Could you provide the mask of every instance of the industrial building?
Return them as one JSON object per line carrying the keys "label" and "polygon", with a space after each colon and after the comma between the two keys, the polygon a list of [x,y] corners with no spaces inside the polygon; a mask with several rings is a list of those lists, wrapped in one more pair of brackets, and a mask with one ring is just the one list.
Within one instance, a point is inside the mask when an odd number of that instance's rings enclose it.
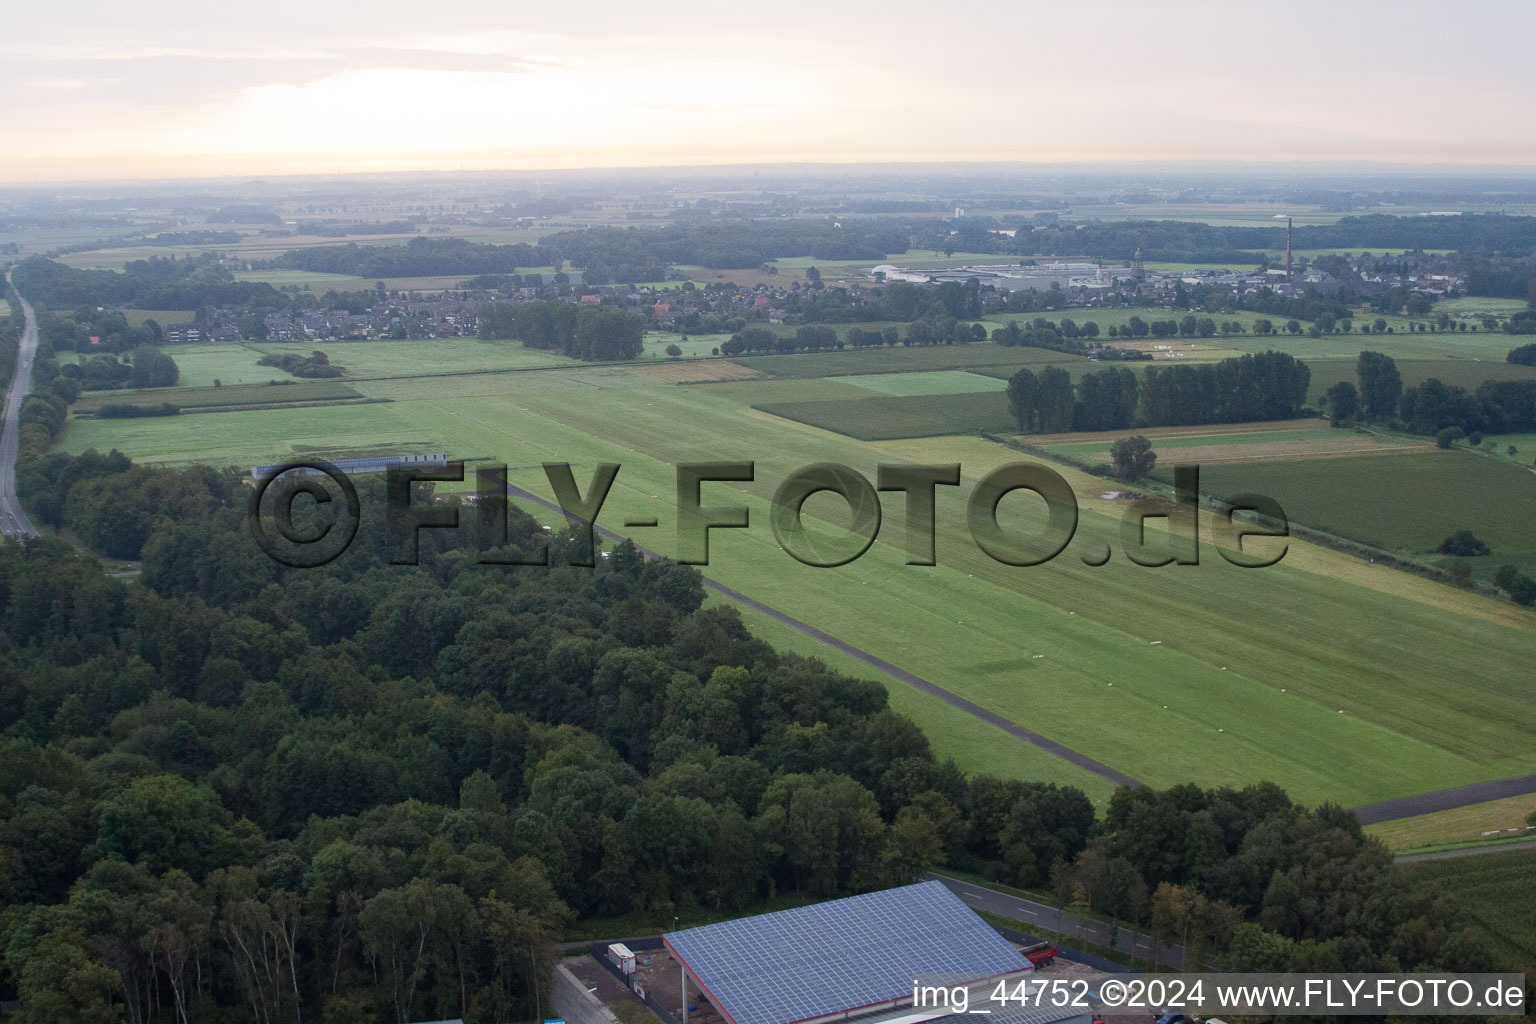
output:
{"label": "industrial building", "polygon": [[[439,469],[445,467],[449,458],[447,454],[433,452],[433,454],[399,455],[334,460],[329,463],[342,472],[349,475],[387,472],[390,468]],[[296,457],[295,463],[254,466],[251,472],[253,479],[262,480],[293,465],[301,466],[306,464],[304,457]]]}
{"label": "industrial building", "polygon": [[983,264],[941,269],[909,269],[885,263],[870,270],[870,276],[881,275],[885,281],[904,281],[918,283],[964,282],[973,279],[1002,291],[1030,289],[1047,290],[1054,284],[1064,290],[1079,288],[1094,290],[1111,288],[1118,278],[1130,279],[1135,275],[1131,268],[1105,268],[1094,262],[1063,261],[1038,263],[1030,265],[1006,264]]}
{"label": "industrial building", "polygon": [[[999,979],[1025,975],[1034,968],[1021,953],[939,881],[932,881],[803,907],[669,933],[661,938],[681,974],[684,1012],[696,1000],[695,1024],[718,1020],[727,1024],[830,1024],[835,1021],[856,1021],[860,1024],[914,1024],[961,1019],[952,1005],[915,1004],[914,991],[917,984],[971,987],[973,1008],[979,1008]],[[991,1017],[1008,1019],[1008,1024],[1043,1024],[1075,1020],[1080,1010],[1013,1012],[994,1006]]]}

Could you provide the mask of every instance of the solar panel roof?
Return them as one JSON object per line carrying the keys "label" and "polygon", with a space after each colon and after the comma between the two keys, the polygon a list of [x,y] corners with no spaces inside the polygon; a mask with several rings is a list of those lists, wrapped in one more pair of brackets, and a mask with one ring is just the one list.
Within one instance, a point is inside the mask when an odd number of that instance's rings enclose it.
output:
{"label": "solar panel roof", "polygon": [[666,934],[665,939],[706,990],[710,998],[735,1024],[786,1024],[911,996],[914,975],[937,974],[988,977],[1029,969],[1023,956],[940,882],[933,881]]}

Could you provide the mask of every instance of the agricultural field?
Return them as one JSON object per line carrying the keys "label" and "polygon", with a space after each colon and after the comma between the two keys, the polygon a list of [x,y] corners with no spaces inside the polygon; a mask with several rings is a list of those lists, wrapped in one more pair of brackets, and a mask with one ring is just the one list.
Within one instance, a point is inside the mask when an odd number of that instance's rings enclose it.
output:
{"label": "agricultural field", "polygon": [[[149,244],[111,247],[64,254],[57,258],[59,262],[78,268],[122,271],[127,263],[156,256],[181,259],[211,251],[223,253],[254,261],[269,260],[290,250],[353,243],[361,245],[398,245],[414,235],[305,236],[301,235],[278,237],[249,233],[238,243],[227,245],[189,245],[173,246]],[[88,241],[100,237],[99,229],[76,241]],[[230,229],[238,229],[239,225],[230,225]]]}
{"label": "agricultural field", "polygon": [[[519,342],[485,341],[473,338],[353,342],[331,341],[214,343],[167,346],[164,351],[176,360],[181,375],[176,389],[213,387],[216,380],[226,386],[300,380],[280,368],[258,364],[264,355],[308,356],[314,350],[325,351],[333,364],[344,369],[345,379],[451,373],[479,373],[576,364],[561,354],[525,348]],[[75,354],[63,353],[61,359],[70,359]]]}
{"label": "agricultural field", "polygon": [[[1260,572],[1229,567],[1211,544],[1215,521],[1206,518],[1200,565],[1153,570],[1133,565],[1119,551],[1124,502],[1089,475],[1062,468],[1081,506],[1077,535],[1062,557],[1030,569],[1005,566],[980,552],[966,530],[965,499],[986,472],[1028,457],[972,435],[868,442],[760,412],[755,405],[870,395],[865,382],[794,377],[683,385],[654,376],[664,365],[580,366],[443,375],[447,351],[432,343],[331,346],[333,359],[350,369],[386,350],[394,373],[351,376],[340,383],[381,402],[245,411],[149,420],[70,420],[59,442],[69,452],[116,447],[145,462],[253,465],[318,451],[337,457],[391,447],[495,458],[514,466],[512,483],[549,497],[540,461],[571,461],[580,480],[599,461],[623,466],[599,521],[615,528],[632,517],[658,516],[659,528],[630,530],[639,544],[674,552],[675,464],[690,461],[751,460],[757,469],[750,484],[706,484],[706,504],[748,506],[752,528],[713,531],[706,575],[1111,767],[1151,784],[1281,782],[1301,801],[1366,802],[1536,770],[1529,740],[1536,718],[1529,682],[1509,680],[1507,668],[1536,656],[1536,614],[1294,540],[1283,563]],[[836,570],[805,567],[782,552],[768,524],[768,503],[778,484],[800,465],[842,462],[872,478],[880,462],[962,463],[962,486],[938,489],[938,566],[906,566],[902,498],[887,495],[881,539],[861,558]],[[894,706],[928,723],[935,748],[965,768],[1078,785],[1102,802],[1112,783],[784,626],[746,615],[775,641],[887,683]],[[720,365],[781,365],[843,378],[871,369],[946,370],[958,356],[1002,355],[1018,366],[1030,351],[970,346],[743,359]],[[819,494],[804,506],[819,533],[838,539],[844,514],[835,498]],[[1005,529],[1038,530],[1042,510],[1018,495],[999,507]],[[996,393],[866,398],[886,403],[1001,400]],[[1296,464],[1370,466],[1403,456]],[[1089,568],[1106,546],[1116,550],[1108,565]],[[1422,457],[1477,459],[1461,452]]]}
{"label": "agricultural field", "polygon": [[1006,384],[997,378],[963,371],[933,371],[883,374],[868,374],[827,378],[834,381],[852,384],[886,396],[911,396],[965,394],[983,392],[997,392],[1005,390]]}
{"label": "agricultural field", "polygon": [[1517,796],[1366,826],[1365,831],[1397,851],[1466,843],[1483,843],[1509,838],[1536,836],[1536,830],[1527,824],[1527,819],[1536,812],[1536,793]]}
{"label": "agricultural field", "polygon": [[[1413,387],[1435,377],[1448,385],[1458,385],[1471,391],[1486,380],[1536,380],[1536,368],[1499,361],[1482,361],[1464,358],[1420,359],[1396,359],[1404,387]],[[1356,382],[1356,359],[1334,360],[1307,360],[1312,372],[1309,388],[1310,399],[1316,403],[1330,386],[1341,381]],[[1376,349],[1390,353],[1390,348]]]}
{"label": "agricultural field", "polygon": [[235,271],[235,280],[244,281],[266,282],[276,288],[290,287],[322,293],[331,290],[339,292],[372,291],[376,282],[355,276],[294,269],[270,269],[266,270]]}
{"label": "agricultural field", "polygon": [[1525,300],[1504,298],[1465,296],[1453,299],[1445,299],[1435,303],[1434,311],[1445,311],[1454,315],[1488,313],[1501,316],[1508,316],[1528,309],[1528,304]]}
{"label": "agricultural field", "polygon": [[986,432],[1007,433],[1017,428],[1001,391],[994,391],[923,395],[882,396],[848,400],[770,403],[755,406],[759,411],[866,441]]}
{"label": "agricultural field", "polygon": [[291,378],[282,382],[194,388],[177,387],[126,391],[88,391],[70,408],[73,416],[92,416],[103,406],[108,404],[146,406],[170,403],[185,411],[205,412],[262,407],[285,407],[297,404],[328,404],[364,398],[359,392],[337,380],[298,381]]}
{"label": "agricultural field", "polygon": [[1529,572],[1536,568],[1536,537],[1531,530],[1531,510],[1536,507],[1536,474],[1511,462],[1460,449],[1381,454],[1366,458],[1333,458],[1280,462],[1218,463],[1202,470],[1202,487],[1212,494],[1261,493],[1278,500],[1293,521],[1390,551],[1412,555],[1429,555],[1443,539],[1459,529],[1469,529],[1492,548],[1492,556],[1457,559],[1479,577],[1488,579],[1501,564],[1513,564]]}
{"label": "agricultural field", "polygon": [[669,360],[639,367],[638,372],[656,381],[679,384],[715,384],[759,379],[761,375],[754,371],[723,360]]}
{"label": "agricultural field", "polygon": [[709,334],[683,335],[679,333],[662,331],[646,331],[642,359],[671,359],[664,350],[670,345],[676,345],[682,352],[681,358],[692,358],[707,357],[724,342],[730,338],[731,334]]}
{"label": "agricultural field", "polygon": [[1022,439],[1055,454],[1091,464],[1110,462],[1110,446],[1119,438],[1138,433],[1150,439],[1163,465],[1276,462],[1435,450],[1427,442],[1333,429],[1323,420],[1288,421],[1109,431],[1095,434],[1031,435]]}
{"label": "agricultural field", "polygon": [[333,363],[343,367],[348,378],[362,378],[491,372],[553,366],[577,366],[581,363],[556,352],[527,348],[515,341],[490,341],[473,338],[434,339],[348,342],[255,342],[246,344],[256,355],[275,354],[307,355],[316,348],[325,351]]}
{"label": "agricultural field", "polygon": [[1101,204],[1075,204],[1067,212],[1073,219],[1092,218],[1104,220],[1170,220],[1199,222],[1217,226],[1266,227],[1285,226],[1274,218],[1278,214],[1292,216],[1297,226],[1334,224],[1345,214],[1325,211],[1315,206],[1302,206],[1280,203],[1159,203],[1137,204],[1118,202]]}
{"label": "agricultural field", "polygon": [[1514,958],[1517,963],[1536,966],[1536,843],[1533,848],[1403,865],[1401,869],[1455,897],[1462,910],[1492,936],[1500,950]]}
{"label": "agricultural field", "polygon": [[835,377],[861,374],[1010,367],[1010,375],[1020,366],[1049,364],[1097,366],[1085,358],[1041,349],[1003,346],[987,342],[959,345],[831,350],[822,352],[737,357],[734,361],[767,374],[787,378]]}
{"label": "agricultural field", "polygon": [[278,288],[293,287],[318,293],[333,290],[340,292],[373,291],[381,279],[388,291],[439,292],[461,288],[465,278],[460,276],[391,277],[379,279],[304,270],[280,269],[235,271],[236,280],[266,282]]}

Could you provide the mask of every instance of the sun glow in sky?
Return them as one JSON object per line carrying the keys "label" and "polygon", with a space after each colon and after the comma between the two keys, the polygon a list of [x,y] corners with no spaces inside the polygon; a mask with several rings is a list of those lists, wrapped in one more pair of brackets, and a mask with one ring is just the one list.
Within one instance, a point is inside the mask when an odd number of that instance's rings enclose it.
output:
{"label": "sun glow in sky", "polygon": [[1536,165],[1536,141],[1527,111],[1536,93],[1536,67],[1525,52],[1536,27],[1536,3],[1488,0],[1449,7],[1415,0],[1287,3],[974,0],[967,4],[700,3],[544,5],[467,0],[201,5],[155,0],[129,5],[90,0],[68,6],[18,0],[0,38],[0,180],[161,177],[344,170],[571,167],[790,161],[975,160],[1370,160],[1383,162]]}

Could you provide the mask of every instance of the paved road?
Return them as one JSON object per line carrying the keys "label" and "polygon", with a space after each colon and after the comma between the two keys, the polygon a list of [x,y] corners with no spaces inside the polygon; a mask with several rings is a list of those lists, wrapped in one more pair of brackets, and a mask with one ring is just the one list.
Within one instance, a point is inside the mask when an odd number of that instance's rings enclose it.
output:
{"label": "paved road", "polygon": [[19,445],[19,417],[21,404],[29,389],[38,340],[35,314],[30,304],[21,299],[25,322],[20,341],[15,372],[7,393],[3,430],[0,436],[0,533],[8,537],[36,538],[39,534],[24,511],[15,492],[15,466]]}
{"label": "paved road", "polygon": [[[1027,729],[952,692],[900,668],[819,629],[705,576],[702,585],[737,603],[753,609],[864,663],[884,674],[923,691],[996,727],[1117,785],[1137,787],[1142,784],[1133,778],[1044,736]],[[512,496],[532,501],[557,512],[563,512],[559,505],[505,481],[506,492]],[[612,531],[592,524],[596,533],[616,543],[629,539]],[[657,553],[636,545],[644,556],[650,558],[660,557]]]}
{"label": "paved road", "polygon": [[[1112,930],[1110,924],[1087,918],[1077,918],[1059,908],[1002,893],[935,872],[929,872],[924,877],[939,880],[971,908],[1008,918],[1052,932],[1117,950],[1143,960],[1151,960],[1154,946],[1151,937],[1124,927]],[[1061,945],[1063,955],[1068,959],[1109,970],[1124,971],[1124,966]],[[1160,945],[1157,950],[1159,963],[1179,969],[1183,960],[1183,950],[1180,946]]]}
{"label": "paved road", "polygon": [[1536,840],[1522,840],[1522,841],[1498,843],[1494,844],[1398,855],[1394,858],[1397,863],[1406,863],[1491,854],[1511,851],[1536,852]]}
{"label": "paved road", "polygon": [[1362,824],[1372,824],[1487,802],[1493,800],[1536,792],[1536,773],[1513,778],[1479,783],[1364,805],[1354,808],[1357,817]]}

